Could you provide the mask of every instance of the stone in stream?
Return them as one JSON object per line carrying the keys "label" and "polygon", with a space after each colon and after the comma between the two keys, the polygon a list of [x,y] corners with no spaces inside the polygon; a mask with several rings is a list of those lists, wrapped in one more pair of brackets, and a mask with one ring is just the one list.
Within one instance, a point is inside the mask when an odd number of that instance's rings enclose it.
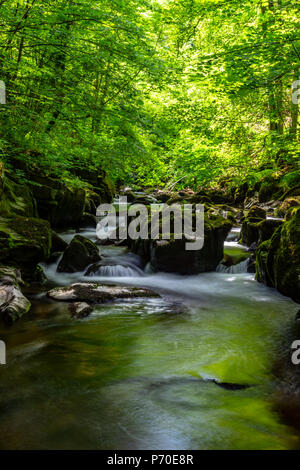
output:
{"label": "stone in stream", "polygon": [[63,240],[55,231],[52,231],[52,237],[51,252],[51,256],[53,253],[62,252],[68,247],[68,243]]}
{"label": "stone in stream", "polygon": [[65,287],[58,287],[48,292],[48,297],[57,301],[103,303],[117,299],[152,297],[160,297],[159,294],[147,289],[142,288],[121,286],[109,285],[104,285],[97,283],[78,283]]}
{"label": "stone in stream", "polygon": [[73,317],[80,318],[84,318],[90,315],[93,311],[93,307],[90,305],[84,302],[74,302],[69,305],[69,310],[72,316]]}
{"label": "stone in stream", "polygon": [[218,208],[210,207],[206,207],[204,219],[204,244],[203,248],[193,251],[186,250],[186,239],[175,239],[174,233],[171,233],[171,240],[150,240],[150,235],[148,240],[139,239],[131,241],[131,248],[133,252],[138,254],[146,263],[150,262],[153,272],[163,272],[176,273],[188,275],[215,271],[218,265],[223,259],[224,247],[224,242],[232,226],[232,222],[224,217]]}
{"label": "stone in stream", "polygon": [[61,272],[70,273],[79,272],[83,271],[88,265],[96,262],[101,259],[97,245],[90,240],[86,238],[79,235],[76,235],[72,240],[70,244],[65,251],[56,271]]}
{"label": "stone in stream", "polygon": [[14,322],[28,312],[31,306],[31,304],[27,298],[21,292],[19,284],[23,282],[21,278],[18,270],[13,268],[7,267],[0,267],[0,316],[6,323],[10,324]]}

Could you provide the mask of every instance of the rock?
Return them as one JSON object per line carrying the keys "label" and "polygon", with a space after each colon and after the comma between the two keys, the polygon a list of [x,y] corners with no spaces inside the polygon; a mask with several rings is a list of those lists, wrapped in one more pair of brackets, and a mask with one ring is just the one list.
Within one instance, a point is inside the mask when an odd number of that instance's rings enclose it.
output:
{"label": "rock", "polygon": [[27,283],[31,285],[41,286],[45,284],[47,282],[47,278],[41,266],[38,265],[34,267],[30,267],[30,265],[27,269],[26,266],[22,267],[22,279]]}
{"label": "rock", "polygon": [[68,243],[63,240],[55,231],[52,231],[52,239],[51,254],[59,252],[62,252],[67,248],[68,244]]}
{"label": "rock", "polygon": [[286,214],[289,210],[291,208],[300,206],[300,196],[296,196],[294,197],[290,197],[284,200],[280,205],[275,211],[275,216],[280,217],[285,217]]}
{"label": "rock", "polygon": [[204,245],[202,249],[193,251],[186,250],[186,239],[178,240],[171,236],[171,240],[135,240],[131,245],[132,250],[144,259],[145,263],[150,262],[154,272],[166,272],[177,273],[186,275],[214,271],[223,258],[223,250],[224,242],[232,226],[232,222],[222,217],[216,210],[215,212],[210,209],[205,214],[205,222]]}
{"label": "rock", "polygon": [[3,174],[0,177],[0,213],[2,217],[6,217],[11,218],[15,216],[33,217],[37,217],[37,207],[36,202],[28,186],[26,185],[17,183]]}
{"label": "rock", "polygon": [[132,203],[136,202],[137,196],[131,189],[126,189],[122,191],[121,191],[120,195],[122,196],[126,196],[127,198],[127,202]]}
{"label": "rock", "polygon": [[256,276],[258,281],[263,282],[270,287],[274,287],[283,294],[290,297],[295,301],[300,303],[300,209],[297,209],[295,215],[276,230],[271,239],[262,243],[258,248],[257,253],[257,267]]}
{"label": "rock", "polygon": [[279,197],[282,191],[279,178],[276,179],[274,175],[272,175],[267,177],[262,181],[259,192],[259,202],[266,202]]}
{"label": "rock", "polygon": [[74,188],[71,186],[67,186],[63,181],[43,176],[35,176],[34,184],[31,184],[31,189],[37,201],[38,212],[40,217],[49,221],[53,227],[60,227],[77,226],[84,210],[86,193],[82,188]]}
{"label": "rock", "polygon": [[90,315],[93,311],[93,307],[90,305],[84,302],[74,302],[69,305],[69,310],[72,316],[73,317],[80,318],[84,318]]}
{"label": "rock", "polygon": [[160,190],[155,193],[155,197],[157,200],[158,201],[162,203],[166,203],[166,202],[174,197],[174,194],[172,192],[168,191],[162,191]]}
{"label": "rock", "polygon": [[10,324],[14,322],[28,312],[31,306],[30,301],[22,294],[19,284],[23,282],[17,269],[2,266],[0,269],[0,316],[6,323]]}
{"label": "rock", "polygon": [[157,293],[147,289],[133,287],[117,286],[103,285],[96,283],[78,283],[65,287],[58,287],[48,292],[48,297],[56,301],[79,302],[103,303],[120,298],[132,298],[155,297],[160,297]]}
{"label": "rock", "polygon": [[47,260],[47,264],[52,264],[57,262],[60,257],[63,253],[64,252],[53,252]]}
{"label": "rock", "polygon": [[282,225],[282,220],[266,219],[261,219],[257,218],[247,217],[243,222],[242,226],[241,235],[241,242],[247,246],[251,246],[253,244],[259,244],[271,238],[273,234],[278,227]]}
{"label": "rock", "polygon": [[80,167],[80,163],[77,168],[73,170],[76,175],[83,181],[89,183],[93,188],[93,193],[95,193],[101,198],[99,203],[95,202],[96,206],[97,206],[101,203],[108,203],[112,201],[115,193],[115,189],[114,185],[103,169],[99,167],[91,168],[92,167],[84,168]]}
{"label": "rock", "polygon": [[261,207],[254,205],[249,209],[247,216],[249,218],[266,219],[266,210]]}
{"label": "rock", "polygon": [[96,262],[100,260],[99,251],[97,245],[88,239],[77,234],[72,240],[70,244],[65,251],[57,269],[58,272],[65,272],[69,273],[80,272],[84,270],[88,265]]}
{"label": "rock", "polygon": [[264,208],[254,205],[249,209],[249,211],[245,213],[247,215],[243,219],[242,227],[241,232],[241,240],[240,238],[241,243],[250,246],[254,243],[258,243],[259,239],[259,229],[261,222],[266,221],[266,212]]}
{"label": "rock", "polygon": [[96,227],[97,225],[97,219],[95,215],[88,213],[83,213],[78,223],[79,225],[79,227]]}
{"label": "rock", "polygon": [[35,270],[38,263],[45,260],[50,256],[51,242],[51,231],[49,222],[39,219],[20,217],[16,217],[12,219],[4,218],[0,218],[0,262],[9,265],[23,269],[29,270],[31,269]]}

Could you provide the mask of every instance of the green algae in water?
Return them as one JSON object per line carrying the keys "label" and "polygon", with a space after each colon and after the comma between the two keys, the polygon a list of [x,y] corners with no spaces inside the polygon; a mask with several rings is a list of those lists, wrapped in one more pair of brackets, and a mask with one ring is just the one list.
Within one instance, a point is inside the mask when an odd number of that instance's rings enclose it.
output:
{"label": "green algae in water", "polygon": [[[300,448],[299,437],[293,429],[282,424],[272,404],[274,380],[270,372],[274,358],[280,347],[280,339],[297,311],[297,305],[273,291],[257,283],[248,275],[233,276],[213,273],[186,278],[159,275],[130,281],[136,285],[143,283],[146,287],[164,286],[167,296],[160,299],[136,299],[99,306],[90,318],[83,320],[70,319],[66,305],[36,300],[28,318],[22,320],[11,330],[0,330],[0,336],[7,341],[8,363],[1,371],[0,392],[0,447],[11,449],[266,449],[281,449]],[[211,379],[223,382],[250,385],[243,390],[227,390],[208,380]],[[184,292],[189,292],[189,298],[184,297]]]}

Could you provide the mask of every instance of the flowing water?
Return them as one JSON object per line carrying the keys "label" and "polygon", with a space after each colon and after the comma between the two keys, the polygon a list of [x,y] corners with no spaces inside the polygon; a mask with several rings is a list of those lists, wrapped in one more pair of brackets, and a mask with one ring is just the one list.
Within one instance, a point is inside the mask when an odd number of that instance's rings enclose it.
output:
{"label": "flowing water", "polygon": [[[71,318],[66,304],[49,301],[43,292],[33,294],[31,312],[10,329],[0,328],[0,337],[7,343],[7,366],[0,366],[0,448],[12,449],[283,449],[300,448],[300,436],[294,429],[282,423],[274,403],[275,379],[271,371],[274,360],[280,354],[284,338],[299,307],[287,298],[256,282],[253,275],[245,272],[209,273],[185,277],[167,274],[130,273],[129,278],[123,270],[99,272],[91,278],[83,274],[56,274],[56,265],[46,267],[46,273],[52,283],[63,285],[80,279],[149,287],[161,294],[160,298],[125,300],[98,306],[90,317],[80,320]],[[124,248],[100,247],[101,252],[116,263],[106,265],[114,268],[135,262]],[[82,234],[95,239],[94,230]],[[74,234],[69,232],[63,235],[69,242]],[[226,243],[236,243],[231,235]]]}

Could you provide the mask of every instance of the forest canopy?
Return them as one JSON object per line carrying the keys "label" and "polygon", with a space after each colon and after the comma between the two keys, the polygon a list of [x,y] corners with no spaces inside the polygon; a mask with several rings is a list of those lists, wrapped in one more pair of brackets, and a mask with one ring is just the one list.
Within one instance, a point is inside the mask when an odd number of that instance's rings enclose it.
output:
{"label": "forest canopy", "polygon": [[1,157],[8,169],[12,158],[24,158],[47,168],[54,174],[71,176],[77,168],[103,168],[114,181],[136,185],[165,186],[180,179],[183,186],[196,187],[203,184],[212,184],[219,178],[228,175],[242,179],[262,168],[276,168],[281,165],[295,165],[299,154],[299,120],[297,99],[292,101],[292,91],[296,96],[300,81],[300,51],[299,4],[297,0],[286,1],[188,0],[18,0],[0,0],[0,79],[6,86],[6,105],[0,105],[0,135]]}

